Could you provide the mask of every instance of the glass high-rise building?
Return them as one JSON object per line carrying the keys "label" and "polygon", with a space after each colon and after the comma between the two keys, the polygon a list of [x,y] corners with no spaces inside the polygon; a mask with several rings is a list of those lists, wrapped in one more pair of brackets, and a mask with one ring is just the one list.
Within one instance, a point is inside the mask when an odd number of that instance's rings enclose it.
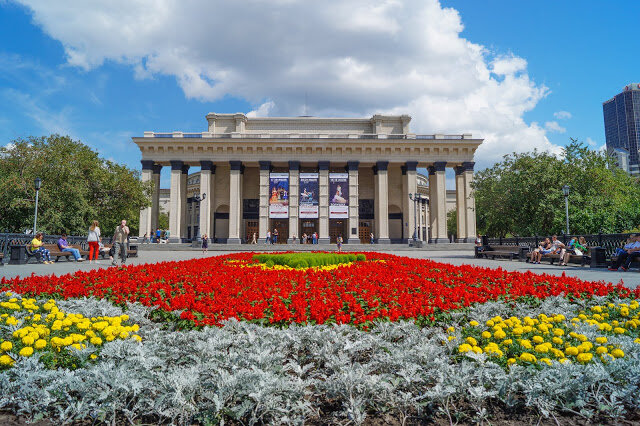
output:
{"label": "glass high-rise building", "polygon": [[636,83],[626,85],[622,92],[611,99],[603,103],[603,109],[605,129],[606,145],[609,152],[612,152],[620,148],[625,149],[629,154],[628,158],[629,172],[633,174],[640,174],[639,154],[640,142],[640,84]]}

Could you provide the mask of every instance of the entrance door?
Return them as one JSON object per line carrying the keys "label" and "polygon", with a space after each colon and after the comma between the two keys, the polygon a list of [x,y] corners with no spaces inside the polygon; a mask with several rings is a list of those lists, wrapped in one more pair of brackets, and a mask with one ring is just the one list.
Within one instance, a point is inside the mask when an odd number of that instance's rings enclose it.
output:
{"label": "entrance door", "polygon": [[318,219],[300,219],[300,227],[301,233],[300,238],[304,234],[308,236],[307,243],[311,244],[312,241],[311,236],[313,233],[318,231]]}
{"label": "entrance door", "polygon": [[251,243],[252,243],[254,232],[256,235],[256,241],[258,241],[260,237],[258,223],[258,221],[251,220],[247,220],[245,225],[246,233],[246,242],[250,244]]}
{"label": "entrance door", "polygon": [[361,244],[369,244],[371,241],[371,222],[367,221],[363,221],[359,222],[359,237]]}
{"label": "entrance door", "polygon": [[331,243],[337,243],[337,236],[342,236],[344,242],[348,236],[347,237],[346,228],[347,219],[329,219],[329,234]]}
{"label": "entrance door", "polygon": [[286,244],[288,239],[289,231],[289,219],[271,219],[271,225],[270,230],[273,237],[274,229],[277,229],[278,233],[278,240],[277,240],[279,244]]}

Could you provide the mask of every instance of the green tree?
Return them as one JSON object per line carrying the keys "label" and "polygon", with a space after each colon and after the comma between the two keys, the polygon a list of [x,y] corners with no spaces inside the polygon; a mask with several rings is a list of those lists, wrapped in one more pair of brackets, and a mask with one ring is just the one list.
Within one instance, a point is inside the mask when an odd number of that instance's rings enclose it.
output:
{"label": "green tree", "polygon": [[138,230],[140,209],[150,205],[151,183],[143,184],[140,180],[140,172],[104,159],[88,146],[67,136],[53,135],[46,137],[33,137],[15,140],[0,150],[0,229],[12,232],[22,232],[33,227],[33,217],[35,197],[34,180],[37,176],[43,180],[39,195],[38,230],[48,233],[58,233],[64,231],[71,234],[82,235],[86,232],[92,220],[98,220],[105,234],[110,233],[121,219],[127,219],[133,232]]}
{"label": "green tree", "polygon": [[169,215],[166,213],[160,213],[158,217],[158,227],[162,230],[170,229],[169,228]]}
{"label": "green tree", "polygon": [[640,224],[640,185],[638,179],[632,177],[613,165],[612,159],[605,153],[591,150],[581,142],[571,138],[571,142],[558,156],[538,151],[521,154],[514,153],[503,157],[503,161],[476,174],[474,182],[478,228],[483,233],[496,236],[562,233],[565,227],[565,203],[561,188],[566,184],[570,186],[569,207],[570,233],[611,233],[633,228]]}
{"label": "green tree", "polygon": [[457,213],[456,209],[454,209],[447,212],[447,232],[449,237],[458,235],[457,234]]}

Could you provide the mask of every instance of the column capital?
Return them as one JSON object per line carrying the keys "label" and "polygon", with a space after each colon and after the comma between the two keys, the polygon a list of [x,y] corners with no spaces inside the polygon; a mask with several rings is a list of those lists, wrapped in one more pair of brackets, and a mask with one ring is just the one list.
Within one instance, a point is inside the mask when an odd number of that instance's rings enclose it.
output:
{"label": "column capital", "polygon": [[435,172],[444,172],[446,168],[447,163],[445,162],[434,162],[433,165]]}
{"label": "column capital", "polygon": [[462,166],[464,169],[464,171],[469,171],[473,172],[474,168],[475,162],[464,162],[463,161]]}
{"label": "column capital", "polygon": [[454,166],[455,175],[457,176],[462,175],[465,171],[465,170],[464,166],[456,166],[455,168]]}
{"label": "column capital", "polygon": [[188,165],[183,165],[181,169],[182,174],[188,174],[188,173],[190,166]]}
{"label": "column capital", "polygon": [[328,161],[318,161],[318,169],[321,170],[329,170],[330,164],[330,162]]}
{"label": "column capital", "polygon": [[405,165],[401,165],[401,172],[403,176],[406,175],[407,171],[407,167]]}
{"label": "column capital", "polygon": [[416,161],[407,161],[405,164],[406,171],[416,171],[417,169],[418,162]]}
{"label": "column capital", "polygon": [[160,174],[163,166],[159,164],[154,164],[153,169],[153,174]]}
{"label": "column capital", "polygon": [[350,171],[357,171],[359,166],[359,161],[348,161],[347,164],[347,170]]}
{"label": "column capital", "polygon": [[201,170],[204,171],[210,171],[213,173],[215,173],[215,166],[213,163],[213,161],[206,160],[202,160],[201,162],[200,160]]}
{"label": "column capital", "polygon": [[179,170],[181,171],[184,163],[180,160],[172,160],[170,161],[171,169],[172,171]]}
{"label": "column capital", "polygon": [[291,171],[298,171],[300,167],[300,161],[289,161],[288,163],[290,172]]}
{"label": "column capital", "polygon": [[259,161],[259,166],[261,171],[270,171],[271,169],[271,162],[269,161]]}
{"label": "column capital", "polygon": [[387,161],[380,161],[376,162],[376,168],[378,172],[381,171],[387,171],[389,162]]}
{"label": "column capital", "polygon": [[230,161],[229,162],[231,170],[237,170],[241,171],[242,169],[242,162],[240,161],[232,161],[234,160]]}
{"label": "column capital", "polygon": [[152,160],[141,160],[142,168],[142,170],[153,170],[154,166],[154,161]]}

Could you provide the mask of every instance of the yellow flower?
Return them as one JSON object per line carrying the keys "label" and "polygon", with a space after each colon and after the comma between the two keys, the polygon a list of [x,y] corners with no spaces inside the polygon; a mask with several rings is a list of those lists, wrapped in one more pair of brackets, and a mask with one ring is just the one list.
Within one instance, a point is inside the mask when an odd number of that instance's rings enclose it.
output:
{"label": "yellow flower", "polygon": [[477,344],[477,340],[475,338],[471,337],[467,337],[466,340],[466,342],[472,346],[476,346]]}
{"label": "yellow flower", "polygon": [[611,354],[607,353],[600,355],[600,358],[603,363],[607,363],[611,361],[615,360],[615,359]]}
{"label": "yellow flower", "polygon": [[621,349],[617,348],[611,351],[611,355],[616,358],[620,358],[624,357],[625,354],[624,353]]}
{"label": "yellow flower", "polygon": [[96,346],[100,346],[102,343],[102,339],[99,337],[93,337],[90,339],[90,343]]}
{"label": "yellow flower", "polygon": [[571,361],[566,358],[562,358],[557,361],[561,363],[562,364],[569,363],[570,365]]}
{"label": "yellow flower", "polygon": [[553,330],[553,334],[556,336],[560,337],[564,335],[564,330],[559,328],[554,328]]}
{"label": "yellow flower", "polygon": [[620,315],[624,317],[627,317],[629,314],[629,310],[625,307],[624,307],[620,309]]}
{"label": "yellow flower", "polygon": [[477,321],[473,320],[469,322],[469,325],[475,327],[479,325],[479,323]]}
{"label": "yellow flower", "polygon": [[0,356],[0,365],[11,366],[14,362],[14,361],[10,356],[5,354],[5,355]]}
{"label": "yellow flower", "polygon": [[534,336],[531,339],[533,343],[539,344],[544,342],[544,338],[538,335]]}
{"label": "yellow flower", "polygon": [[489,320],[486,322],[486,326],[491,327],[493,327],[495,324],[493,320]]}
{"label": "yellow flower", "polygon": [[533,355],[529,353],[525,352],[521,354],[519,358],[520,360],[526,362],[535,363],[537,360],[537,358]]}
{"label": "yellow flower", "polygon": [[528,349],[532,349],[532,345],[530,341],[526,339],[524,339],[520,341],[520,345],[525,348]]}
{"label": "yellow flower", "polygon": [[90,358],[93,360],[97,359],[98,356],[96,354],[92,354],[91,353]]}
{"label": "yellow flower", "polygon": [[[451,336],[451,335],[447,337],[448,341],[451,341],[456,339],[456,336]],[[125,333],[124,331],[123,333]]]}
{"label": "yellow flower", "polygon": [[455,331],[454,327],[450,327],[445,330],[449,333],[453,333]]}
{"label": "yellow flower", "polygon": [[34,351],[32,347],[28,346],[23,348],[19,351],[19,355],[25,357],[29,357],[34,354],[33,353]]}
{"label": "yellow flower", "polygon": [[46,340],[42,339],[37,339],[39,340],[36,340],[34,345],[35,349],[41,349],[45,348],[47,344]]}
{"label": "yellow flower", "polygon": [[491,338],[491,333],[487,331],[484,331],[481,335],[481,336],[483,339],[487,339]]}
{"label": "yellow flower", "polygon": [[597,313],[602,313],[602,307],[597,305],[592,307],[591,306],[591,311]]}
{"label": "yellow flower", "polygon": [[502,344],[505,345],[511,345],[513,343],[512,339],[506,339],[504,340],[503,340]]}
{"label": "yellow flower", "polygon": [[540,360],[541,364],[543,362],[550,366],[552,365],[552,361],[548,358],[541,358]]}
{"label": "yellow flower", "polygon": [[596,353],[600,355],[608,352],[608,350],[607,348],[603,346],[600,346],[596,348]]}
{"label": "yellow flower", "polygon": [[472,351],[478,354],[481,354],[483,349],[478,346],[473,346],[472,349]]}
{"label": "yellow flower", "polygon": [[623,334],[627,331],[623,328],[619,327],[615,327],[613,331],[615,332],[613,333],[619,334]]}
{"label": "yellow flower", "polygon": [[494,337],[501,340],[506,338],[506,334],[503,330],[499,330],[494,333]]}
{"label": "yellow flower", "polygon": [[582,342],[584,342],[588,340],[586,336],[582,334],[578,334],[576,337],[576,339]]}
{"label": "yellow flower", "polygon": [[595,339],[596,343],[600,344],[604,344],[607,343],[607,338],[603,336],[602,337],[598,337]]}
{"label": "yellow flower", "polygon": [[561,345],[563,344],[563,340],[559,337],[553,337],[552,340],[553,343],[557,345]]}
{"label": "yellow flower", "polygon": [[565,353],[568,355],[576,356],[579,353],[578,348],[571,346],[570,346],[566,348]]}
{"label": "yellow flower", "polygon": [[522,335],[524,332],[523,328],[519,327],[517,327],[512,330],[512,333],[517,336],[518,335]]}
{"label": "yellow flower", "polygon": [[640,344],[640,338],[636,338],[635,340],[634,338],[634,343],[639,344]]}
{"label": "yellow flower", "polygon": [[133,339],[139,342],[143,341],[142,340],[141,336],[140,336],[136,334],[135,334],[131,336]]}
{"label": "yellow flower", "polygon": [[510,365],[514,364],[516,363],[516,359],[514,358],[510,358],[507,360],[507,364]]}
{"label": "yellow flower", "polygon": [[22,343],[27,346],[30,346],[34,344],[34,338],[30,336],[26,336],[22,338]]}
{"label": "yellow flower", "polygon": [[11,342],[9,341],[3,341],[0,345],[0,349],[5,352],[7,352],[11,350],[13,346]]}
{"label": "yellow flower", "polygon": [[549,348],[544,344],[540,344],[535,346],[535,351],[539,353],[547,353],[549,352]]}
{"label": "yellow flower", "polygon": [[587,363],[591,361],[593,356],[593,354],[589,353],[581,353],[577,355],[577,360],[582,363]]}

